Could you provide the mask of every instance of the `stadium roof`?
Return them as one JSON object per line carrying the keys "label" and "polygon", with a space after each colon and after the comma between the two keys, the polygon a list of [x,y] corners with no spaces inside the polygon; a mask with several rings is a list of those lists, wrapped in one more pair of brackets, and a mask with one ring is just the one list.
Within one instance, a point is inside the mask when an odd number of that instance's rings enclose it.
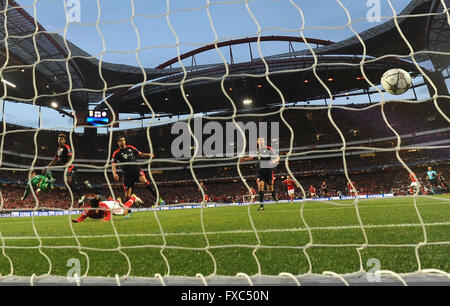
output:
{"label": "stadium roof", "polygon": [[[4,85],[0,90],[5,100],[49,106],[52,101],[58,101],[61,108],[79,110],[86,109],[89,104],[96,103],[112,94],[108,101],[116,112],[145,114],[150,112],[147,104],[142,95],[141,85],[146,80],[143,91],[153,110],[158,113],[183,114],[190,112],[186,99],[198,113],[233,109],[233,102],[238,109],[247,107],[240,103],[245,99],[253,99],[253,107],[265,106],[280,103],[283,99],[270,83],[274,84],[281,90],[285,102],[303,101],[326,97],[330,94],[316,78],[313,69],[323,80],[333,95],[338,95],[352,90],[368,88],[369,84],[362,78],[361,65],[363,49],[359,39],[364,41],[367,56],[363,68],[367,78],[377,85],[382,74],[390,67],[399,67],[417,74],[416,68],[408,59],[411,51],[400,35],[394,21],[389,21],[344,41],[335,43],[307,38],[308,42],[319,46],[313,50],[318,57],[313,57],[309,49],[267,57],[263,60],[257,58],[245,63],[229,64],[229,75],[225,77],[226,70],[223,63],[209,65],[185,67],[186,73],[180,68],[167,68],[168,64],[177,62],[177,58],[162,64],[157,68],[143,68],[100,61],[57,34],[48,32],[13,0],[0,0],[1,10],[6,9],[7,25],[0,28],[0,56],[2,65],[1,78],[18,86],[14,87]],[[450,49],[449,43],[448,10],[446,14],[440,0],[413,0],[399,15],[397,22],[415,51],[428,50],[445,52]],[[260,37],[222,43],[228,45],[259,40],[277,40],[300,41],[300,37]],[[446,67],[448,62],[444,55],[433,55],[435,61]],[[211,45],[190,52],[185,56],[192,56],[215,46]],[[432,58],[428,53],[420,53],[415,60],[424,61]],[[384,57],[376,58],[387,54],[395,54],[406,58],[402,59]],[[270,79],[266,78],[266,63],[269,67]],[[97,104],[97,109],[106,108],[106,103]],[[0,19],[5,23],[5,14],[1,14]],[[181,88],[188,94],[184,98]]]}
{"label": "stadium roof", "polygon": [[[368,56],[375,57],[379,57],[387,55],[396,55],[394,56],[409,59],[412,52],[408,43],[412,46],[414,53],[425,50],[430,51],[447,52],[450,48],[450,40],[446,39],[450,34],[449,27],[450,19],[449,12],[443,7],[442,3],[445,2],[448,10],[450,6],[450,0],[415,0],[410,3],[397,17],[398,27],[396,24],[396,19],[392,19],[380,25],[367,30],[350,38],[334,44],[314,49],[314,53],[318,55],[337,54],[357,54],[362,55],[364,50],[361,40],[364,42],[365,52]],[[303,50],[289,54],[282,54],[269,57],[267,58],[280,58],[294,55],[301,56],[311,54],[310,50]],[[415,55],[415,59],[420,62],[431,59],[429,53],[420,53]],[[408,42],[407,44],[401,34],[403,34]]]}

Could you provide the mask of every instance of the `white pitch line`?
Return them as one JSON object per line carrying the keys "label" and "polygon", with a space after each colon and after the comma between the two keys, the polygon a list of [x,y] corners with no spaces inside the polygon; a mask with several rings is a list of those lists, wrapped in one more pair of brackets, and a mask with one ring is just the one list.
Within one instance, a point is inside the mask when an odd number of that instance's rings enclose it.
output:
{"label": "white pitch line", "polygon": [[[188,232],[156,234],[147,233],[137,234],[119,234],[119,237],[151,237],[170,236],[209,235],[234,234],[252,234],[255,232],[251,230],[235,230],[233,231],[205,232]],[[411,223],[406,223],[404,224],[364,225],[364,229],[379,228],[398,228],[417,227],[421,227],[421,224]],[[348,225],[346,226],[314,227],[310,227],[310,230],[342,230],[361,229],[360,225]],[[259,230],[258,233],[294,232],[302,232],[308,230],[305,228],[292,228],[288,229],[273,229]],[[86,236],[78,235],[77,238],[82,239],[115,238],[117,237],[114,235],[94,235]],[[20,240],[37,239],[36,236],[3,236],[3,239],[8,240]],[[41,239],[74,239],[74,236],[40,236]],[[450,222],[437,222],[435,223],[425,223],[424,226],[449,226]]]}
{"label": "white pitch line", "polygon": [[[380,205],[363,206],[362,207],[360,202],[357,209],[374,208],[382,208],[403,207],[407,207],[411,206],[413,208],[414,203],[402,204]],[[354,209],[355,207],[352,203],[351,205],[343,207],[344,206],[338,207],[326,207],[316,208],[308,207],[308,212],[322,211],[324,210],[328,211],[329,210],[350,209]],[[448,203],[444,202],[432,202],[423,204],[418,203],[419,208],[420,207],[440,205],[448,205]],[[279,210],[275,211],[271,211],[270,213],[281,213],[292,212],[292,210]],[[231,213],[233,212],[226,213],[225,211],[224,215],[240,214],[242,213]],[[266,204],[269,205],[277,205],[279,204],[271,203]],[[298,202],[294,204],[291,205],[296,205],[296,206],[300,203]],[[319,203],[323,203],[325,202],[321,202]],[[284,204],[286,203],[281,203]]]}

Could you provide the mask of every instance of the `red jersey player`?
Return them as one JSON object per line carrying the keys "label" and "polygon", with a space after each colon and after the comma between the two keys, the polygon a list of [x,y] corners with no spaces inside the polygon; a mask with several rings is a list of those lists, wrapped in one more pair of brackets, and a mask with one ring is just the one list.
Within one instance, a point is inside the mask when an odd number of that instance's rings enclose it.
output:
{"label": "red jersey player", "polygon": [[130,207],[135,203],[142,203],[142,200],[140,198],[133,194],[127,202],[123,204],[117,201],[110,200],[106,201],[100,201],[96,198],[91,199],[89,202],[89,208],[83,211],[80,217],[71,221],[77,223],[83,222],[86,218],[99,219],[103,219],[100,221],[111,221],[111,214],[119,215],[123,215],[127,216],[130,211],[131,213]]}
{"label": "red jersey player", "polygon": [[201,189],[202,188],[203,189],[204,197],[204,202],[209,202],[209,197],[207,193],[207,188],[202,181],[201,183],[200,181],[200,186],[202,186],[198,188],[198,190],[201,194]]}
{"label": "red jersey player", "polygon": [[328,193],[327,190],[327,185],[325,181],[323,181],[320,188],[321,190],[321,197],[326,197]]}
{"label": "red jersey player", "polygon": [[410,177],[411,181],[410,188],[409,193],[410,191],[410,195],[412,195],[420,190],[420,188],[417,176],[416,175],[413,171],[411,174],[410,172]]}
{"label": "red jersey player", "polygon": [[251,201],[252,204],[254,202],[256,194],[256,192],[255,188],[251,187],[249,194],[251,198],[250,202]]}
{"label": "red jersey player", "polygon": [[288,175],[286,179],[286,180],[283,181],[283,185],[284,183],[287,187],[288,196],[290,197],[291,202],[293,202],[295,193],[295,184],[294,179],[293,181],[289,175]]}
{"label": "red jersey player", "polygon": [[316,190],[314,186],[312,185],[310,185],[309,192],[310,190],[310,195],[312,199],[315,198],[316,198]]}
{"label": "red jersey player", "polygon": [[354,181],[351,181],[351,184],[349,180],[349,182],[347,182],[347,187],[349,191],[350,196],[355,196],[356,194],[356,185]]}

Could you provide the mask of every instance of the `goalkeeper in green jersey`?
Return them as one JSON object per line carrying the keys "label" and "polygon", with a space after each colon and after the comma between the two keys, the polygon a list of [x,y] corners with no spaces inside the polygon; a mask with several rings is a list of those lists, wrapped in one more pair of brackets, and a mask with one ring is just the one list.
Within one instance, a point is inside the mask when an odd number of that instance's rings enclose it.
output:
{"label": "goalkeeper in green jersey", "polygon": [[22,198],[21,199],[22,201],[26,199],[30,192],[31,187],[32,188],[36,188],[35,192],[37,196],[41,191],[45,192],[49,191],[53,189],[53,184],[55,180],[49,170],[48,170],[43,174],[45,175],[37,175],[35,171],[31,172],[29,181],[28,181],[26,189]]}

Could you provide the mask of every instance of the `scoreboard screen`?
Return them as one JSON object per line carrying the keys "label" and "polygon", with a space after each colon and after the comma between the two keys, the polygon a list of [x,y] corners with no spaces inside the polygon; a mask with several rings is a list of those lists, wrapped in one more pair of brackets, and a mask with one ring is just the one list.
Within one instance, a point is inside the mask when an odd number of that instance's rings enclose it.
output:
{"label": "scoreboard screen", "polygon": [[89,110],[88,116],[87,116],[86,120],[86,124],[92,126],[100,126],[98,127],[106,126],[112,122],[113,118],[110,112],[108,111],[102,110],[104,111],[99,111]]}

